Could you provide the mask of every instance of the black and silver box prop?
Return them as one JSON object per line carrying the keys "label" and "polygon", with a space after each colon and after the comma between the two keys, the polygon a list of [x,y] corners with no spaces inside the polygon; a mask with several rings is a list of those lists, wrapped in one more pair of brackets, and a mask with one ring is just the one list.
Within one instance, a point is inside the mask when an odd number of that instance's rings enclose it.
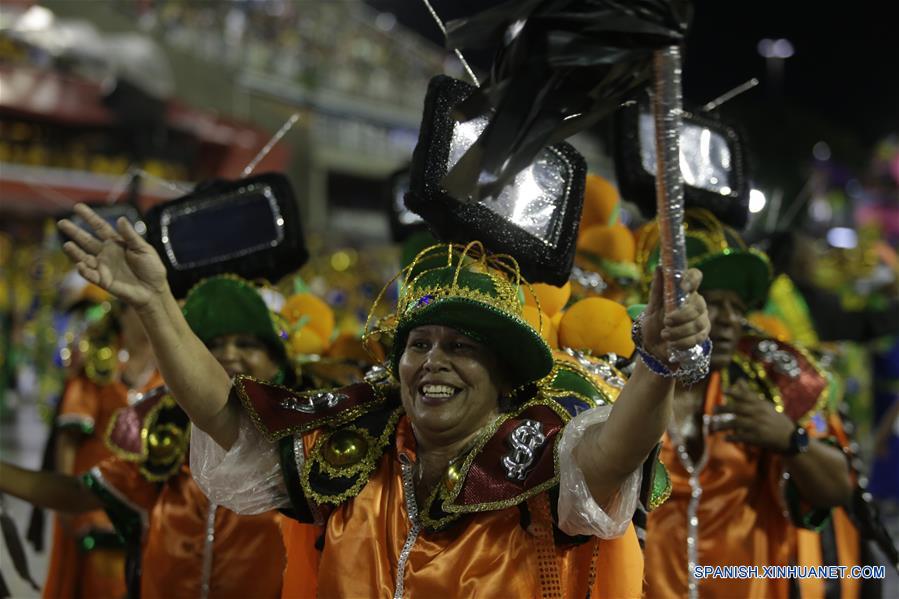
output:
{"label": "black and silver box prop", "polygon": [[519,263],[522,274],[528,280],[561,285],[568,280],[573,262],[577,230],[582,210],[586,168],[584,159],[572,146],[563,142],[544,148],[530,165],[521,171],[494,196],[475,202],[450,196],[440,185],[444,177],[487,126],[490,115],[483,115],[464,122],[457,122],[452,115],[455,106],[470,95],[475,88],[465,83],[445,76],[437,76],[431,80],[425,102],[421,129],[411,168],[409,191],[405,199],[407,206],[423,218],[440,241],[461,243],[479,239],[491,252],[512,254]]}
{"label": "black and silver box prop", "polygon": [[176,297],[183,297],[195,283],[204,278],[223,273],[233,273],[248,279],[264,278],[273,283],[285,275],[300,268],[308,259],[297,206],[291,186],[285,176],[279,173],[267,173],[234,181],[215,181],[189,194],[154,207],[146,215],[148,241],[156,248],[167,268],[169,283]]}
{"label": "black and silver box prop", "polygon": [[[748,219],[749,185],[742,139],[736,129],[718,119],[695,112],[684,111],[680,136],[680,166],[683,182],[685,208],[695,207],[708,209],[726,224],[739,230],[744,228]],[[656,146],[655,125],[651,108],[647,101],[628,103],[619,109],[615,121],[615,155],[616,175],[622,196],[637,205],[645,217],[652,218],[656,215]]]}

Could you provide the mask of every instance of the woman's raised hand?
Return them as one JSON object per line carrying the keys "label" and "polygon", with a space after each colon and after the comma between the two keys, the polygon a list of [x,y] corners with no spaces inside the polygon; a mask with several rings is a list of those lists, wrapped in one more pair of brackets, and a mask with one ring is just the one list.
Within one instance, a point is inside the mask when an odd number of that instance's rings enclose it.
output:
{"label": "woman's raised hand", "polygon": [[643,340],[646,350],[658,359],[667,363],[670,350],[686,350],[696,345],[700,345],[708,338],[711,328],[705,301],[698,292],[702,279],[702,272],[694,268],[686,270],[681,286],[688,294],[685,302],[670,314],[665,313],[662,275],[660,267],[655,273],[650,292],[650,300],[645,312],[643,327]]}
{"label": "woman's raised hand", "polygon": [[141,238],[126,218],[119,218],[114,228],[85,204],[76,204],[74,211],[93,229],[93,235],[65,218],[58,223],[59,229],[71,239],[63,245],[64,251],[75,264],[78,271],[86,280],[99,286],[139,310],[145,308],[168,291],[165,267],[154,248]]}

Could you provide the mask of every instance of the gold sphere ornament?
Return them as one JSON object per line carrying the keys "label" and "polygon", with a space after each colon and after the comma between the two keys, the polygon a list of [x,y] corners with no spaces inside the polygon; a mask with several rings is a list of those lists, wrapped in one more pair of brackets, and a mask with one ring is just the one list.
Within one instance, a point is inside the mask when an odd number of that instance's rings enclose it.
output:
{"label": "gold sphere ornament", "polygon": [[157,427],[147,435],[147,443],[148,457],[151,464],[156,465],[163,465],[170,464],[180,456],[186,446],[186,442],[185,431],[171,424],[164,424]]}
{"label": "gold sphere ornament", "polygon": [[336,432],[329,438],[322,454],[326,462],[330,465],[338,468],[350,466],[358,463],[365,457],[370,445],[369,441],[360,431],[349,429],[344,429]]}
{"label": "gold sphere ornament", "polygon": [[447,490],[451,491],[454,489],[461,479],[461,469],[454,463],[448,467],[444,480],[444,484]]}

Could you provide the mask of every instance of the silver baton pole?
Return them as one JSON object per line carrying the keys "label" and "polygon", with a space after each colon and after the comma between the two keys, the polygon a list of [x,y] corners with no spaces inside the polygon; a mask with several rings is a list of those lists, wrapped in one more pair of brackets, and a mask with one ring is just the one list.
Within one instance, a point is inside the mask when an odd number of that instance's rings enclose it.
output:
{"label": "silver baton pole", "polygon": [[[663,272],[665,311],[669,313],[682,305],[687,295],[681,286],[687,264],[683,225],[684,217],[683,182],[680,166],[680,134],[682,126],[682,103],[681,82],[682,70],[681,51],[679,46],[670,46],[654,52],[654,86],[653,103],[657,165],[656,180],[657,214],[660,243],[660,256]],[[686,370],[697,368],[703,359],[703,350],[699,344],[687,350],[672,351],[668,359]]]}

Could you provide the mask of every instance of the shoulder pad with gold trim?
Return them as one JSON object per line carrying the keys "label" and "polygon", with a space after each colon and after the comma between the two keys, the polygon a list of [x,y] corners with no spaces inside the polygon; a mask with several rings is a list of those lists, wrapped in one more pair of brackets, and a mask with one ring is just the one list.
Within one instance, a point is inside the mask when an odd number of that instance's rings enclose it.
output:
{"label": "shoulder pad with gold trim", "polygon": [[[442,529],[466,513],[495,510],[516,505],[558,483],[558,457],[556,453],[558,434],[574,413],[593,407],[594,401],[580,397],[546,396],[541,395],[499,418],[479,438],[458,465],[452,465],[420,513],[424,526],[432,531]],[[299,475],[299,482],[307,501],[315,505],[318,512],[327,511],[358,494],[368,481],[395,436],[397,423],[403,412],[398,402],[389,392],[387,400],[378,407],[324,431],[306,457]]]}
{"label": "shoulder pad with gold trim", "polygon": [[386,402],[371,410],[364,412],[353,420],[323,431],[306,457],[299,475],[299,481],[307,501],[317,506],[317,511],[324,512],[357,495],[368,482],[389,445],[394,439],[397,424],[403,412],[397,402]]}
{"label": "shoulder pad with gold trim", "polygon": [[746,377],[765,393],[766,397],[775,403],[778,409],[796,422],[803,422],[813,413],[824,407],[830,381],[829,376],[808,351],[800,347],[759,335],[750,334],[742,337],[738,344],[729,373],[731,378],[738,376]]}
{"label": "shoulder pad with gold trim", "polygon": [[517,504],[558,483],[558,459],[556,448],[560,433],[572,416],[557,398],[540,398],[529,402],[516,412],[498,420],[471,452],[462,464],[459,483],[444,497],[443,508],[450,513],[465,513],[501,509]]}
{"label": "shoulder pad with gold trim", "polygon": [[237,396],[264,437],[272,442],[290,435],[309,432],[324,427],[331,427],[348,422],[385,404],[384,390],[386,386],[383,382],[364,382],[334,389],[323,389],[300,392],[278,385],[263,382],[247,376],[239,375],[234,380],[231,393]]}
{"label": "shoulder pad with gold trim", "polygon": [[[442,482],[436,488],[420,513],[423,525],[430,530],[441,530],[465,514],[503,509],[523,503],[532,497],[557,485],[559,480],[559,467],[557,449],[560,433],[572,417],[605,401],[595,387],[583,379],[576,369],[569,370],[567,364],[557,364],[553,371],[539,386],[537,395],[513,411],[498,418],[479,439],[460,463],[450,465]],[[584,384],[579,386],[571,385],[573,380]]]}
{"label": "shoulder pad with gold trim", "polygon": [[583,352],[568,349],[563,352],[555,352],[554,366],[550,374],[537,385],[543,390],[553,395],[563,396],[568,395],[592,400],[594,405],[602,405],[614,402],[619,392],[626,385],[626,377],[604,357],[593,356]]}
{"label": "shoulder pad with gold trim", "polygon": [[138,464],[141,474],[151,482],[164,481],[179,470],[186,459],[189,448],[189,420],[186,414],[175,401],[166,386],[160,386],[148,392],[133,405],[117,410],[112,416],[105,435],[105,442],[110,451],[120,459]]}

